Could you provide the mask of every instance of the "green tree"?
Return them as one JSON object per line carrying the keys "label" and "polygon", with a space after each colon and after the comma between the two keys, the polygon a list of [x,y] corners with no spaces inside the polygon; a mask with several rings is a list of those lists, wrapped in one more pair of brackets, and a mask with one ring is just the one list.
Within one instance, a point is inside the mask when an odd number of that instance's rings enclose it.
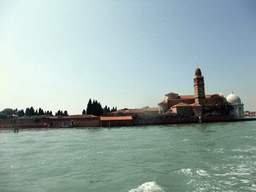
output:
{"label": "green tree", "polygon": [[65,110],[63,116],[68,116],[68,114],[67,110]]}
{"label": "green tree", "polygon": [[40,115],[44,115],[44,112],[40,107],[38,113]]}
{"label": "green tree", "polygon": [[55,116],[68,116],[68,112],[65,110],[64,112],[60,110],[58,110],[55,114]]}
{"label": "green tree", "polygon": [[31,114],[28,116],[32,116],[35,115],[35,112],[33,107],[32,106],[29,110],[29,114]]}
{"label": "green tree", "polygon": [[103,109],[103,116],[107,116],[107,115],[109,112],[110,111],[108,107],[107,106],[106,104],[105,107]]}
{"label": "green tree", "polygon": [[87,110],[87,114],[92,114],[92,102],[90,98],[89,101],[87,105],[87,109],[85,110]]}
{"label": "green tree", "polygon": [[19,117],[21,117],[25,115],[23,108],[21,111],[20,109],[17,113]]}
{"label": "green tree", "polygon": [[102,107],[101,103],[96,100],[93,100],[93,102],[90,98],[87,105],[87,110],[86,108],[87,114],[91,114],[97,116],[107,116],[107,113],[112,112],[117,110],[117,107],[113,107],[111,111],[110,109],[106,104],[104,108]]}
{"label": "green tree", "polygon": [[231,110],[233,109],[232,105],[230,105],[224,97],[217,94],[214,94],[210,99],[206,100],[204,107],[204,114],[207,115],[229,115]]}
{"label": "green tree", "polygon": [[29,108],[26,108],[25,113],[26,116],[30,116],[30,112]]}
{"label": "green tree", "polygon": [[0,112],[0,119],[5,119],[13,117],[14,114],[16,114],[16,110],[10,109],[12,108],[8,108],[4,109],[4,110]]}
{"label": "green tree", "polygon": [[113,112],[118,110],[114,107],[113,107],[110,112]]}
{"label": "green tree", "polygon": [[114,117],[123,116],[125,115],[121,112],[118,112],[114,114]]}
{"label": "green tree", "polygon": [[0,113],[0,119],[7,119],[7,115],[1,112]]}
{"label": "green tree", "polygon": [[2,111],[2,112],[8,116],[12,116],[16,113],[15,112],[14,110],[10,108],[7,108]]}

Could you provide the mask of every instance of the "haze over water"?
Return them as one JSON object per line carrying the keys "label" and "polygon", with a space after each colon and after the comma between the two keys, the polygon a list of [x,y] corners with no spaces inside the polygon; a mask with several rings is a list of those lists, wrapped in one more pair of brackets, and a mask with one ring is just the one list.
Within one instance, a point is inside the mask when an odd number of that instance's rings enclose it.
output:
{"label": "haze over water", "polygon": [[256,129],[255,120],[246,122],[217,123],[201,124],[173,125],[140,126],[136,127],[125,127],[109,129],[77,129],[21,130],[17,135],[10,131],[0,131],[0,191],[99,191],[116,192],[159,191],[249,191],[256,191]]}

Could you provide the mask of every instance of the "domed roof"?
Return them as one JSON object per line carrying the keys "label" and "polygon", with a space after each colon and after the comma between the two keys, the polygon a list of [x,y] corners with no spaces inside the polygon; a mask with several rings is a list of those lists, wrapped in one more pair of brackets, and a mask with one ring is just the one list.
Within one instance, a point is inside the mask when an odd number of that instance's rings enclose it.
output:
{"label": "domed roof", "polygon": [[241,104],[241,100],[239,96],[238,96],[232,92],[231,94],[226,97],[228,98],[226,98],[229,103],[233,105],[236,105]]}
{"label": "domed roof", "polygon": [[200,68],[197,68],[195,71],[195,76],[201,76],[202,74]]}

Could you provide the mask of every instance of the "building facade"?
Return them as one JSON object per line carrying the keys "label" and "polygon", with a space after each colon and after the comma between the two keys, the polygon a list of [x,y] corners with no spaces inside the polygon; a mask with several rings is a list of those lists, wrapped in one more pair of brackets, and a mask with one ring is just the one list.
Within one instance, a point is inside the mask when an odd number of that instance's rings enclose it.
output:
{"label": "building facade", "polygon": [[205,97],[204,82],[204,77],[203,77],[200,69],[198,67],[195,72],[194,85],[194,93],[195,103],[197,104],[204,105],[205,101]]}
{"label": "building facade", "polygon": [[240,97],[235,94],[232,92],[231,94],[226,97],[228,98],[226,98],[228,102],[232,105],[233,109],[230,111],[230,115],[234,115],[234,118],[237,119],[243,119],[244,117],[244,105],[241,101]]}
{"label": "building facade", "polygon": [[206,99],[210,99],[212,95],[205,95],[204,82],[204,78],[200,69],[198,67],[195,71],[194,84],[194,95],[179,95],[176,93],[171,92],[171,93],[166,94],[165,97],[164,101],[158,104],[160,114],[168,112],[170,113],[174,113],[178,114],[182,112],[182,114],[189,116],[198,116],[202,115],[203,107],[204,104]]}

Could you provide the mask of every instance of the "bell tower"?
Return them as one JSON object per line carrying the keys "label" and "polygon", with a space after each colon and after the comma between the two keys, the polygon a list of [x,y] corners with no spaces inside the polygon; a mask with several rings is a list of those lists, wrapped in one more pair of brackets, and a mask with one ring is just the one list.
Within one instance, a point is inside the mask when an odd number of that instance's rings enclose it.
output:
{"label": "bell tower", "polygon": [[198,67],[195,71],[194,86],[194,93],[195,103],[197,104],[204,105],[205,101],[205,97],[204,82],[204,77],[203,77],[200,69]]}

